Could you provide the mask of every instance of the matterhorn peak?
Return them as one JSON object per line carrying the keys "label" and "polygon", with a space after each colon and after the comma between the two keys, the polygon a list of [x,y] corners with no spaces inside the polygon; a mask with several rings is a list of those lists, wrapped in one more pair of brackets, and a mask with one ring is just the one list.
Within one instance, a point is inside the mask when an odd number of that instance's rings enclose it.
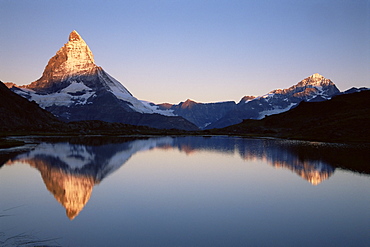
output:
{"label": "matterhorn peak", "polygon": [[76,30],[74,30],[70,33],[69,37],[69,41],[78,41],[82,40],[83,42],[83,40]]}
{"label": "matterhorn peak", "polygon": [[319,74],[320,73],[316,73],[312,75],[308,78],[319,79],[323,78],[325,77]]}
{"label": "matterhorn peak", "polygon": [[62,47],[57,51],[56,55],[51,58],[48,63],[44,70],[42,77],[36,81],[25,87],[32,89],[36,89],[41,92],[52,88],[60,89],[63,88],[63,85],[57,85],[66,80],[75,76],[90,75],[96,72],[97,67],[94,61],[94,57],[89,47],[78,33],[75,30],[70,33],[69,37],[69,41]]}

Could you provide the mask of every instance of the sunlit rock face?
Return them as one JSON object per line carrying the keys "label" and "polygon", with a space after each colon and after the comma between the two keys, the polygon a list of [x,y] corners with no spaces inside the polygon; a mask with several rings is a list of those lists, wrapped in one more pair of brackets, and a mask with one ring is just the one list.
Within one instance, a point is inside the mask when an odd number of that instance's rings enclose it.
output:
{"label": "sunlit rock face", "polygon": [[[96,69],[97,67],[94,62],[94,58],[92,53],[89,47],[77,32],[74,31],[69,34],[69,41],[61,48],[57,52],[55,56],[50,59],[45,69],[41,78],[27,86],[24,87],[35,90],[42,93],[43,92],[47,93],[51,89],[55,87],[54,83],[66,81],[70,77],[78,75],[87,75],[96,73]],[[59,85],[60,90],[64,85]]]}
{"label": "sunlit rock face", "polygon": [[297,84],[287,89],[280,89],[271,91],[270,94],[281,94],[291,96],[302,100],[309,101],[317,97],[321,97],[323,99],[330,99],[334,95],[335,95],[341,92],[339,90],[332,81],[317,73],[316,73],[304,79]]}

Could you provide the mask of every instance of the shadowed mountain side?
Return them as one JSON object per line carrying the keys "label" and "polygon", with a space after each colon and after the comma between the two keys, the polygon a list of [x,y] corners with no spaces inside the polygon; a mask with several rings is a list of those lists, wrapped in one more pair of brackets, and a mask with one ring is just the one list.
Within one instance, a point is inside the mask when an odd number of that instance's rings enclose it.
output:
{"label": "shadowed mountain side", "polygon": [[57,129],[63,129],[65,125],[49,112],[41,108],[34,102],[30,102],[26,99],[14,93],[10,90],[1,82],[0,83],[0,131],[15,130],[34,130]]}
{"label": "shadowed mountain side", "polygon": [[236,107],[236,103],[232,101],[225,102],[207,103],[198,103],[189,99],[184,102],[182,102],[177,105],[165,104],[167,103],[158,105],[162,110],[166,110],[171,109],[175,114],[183,117],[193,123],[197,125],[199,128],[204,129],[210,124],[225,116],[228,112],[233,111]]}
{"label": "shadowed mountain side", "polygon": [[261,120],[244,120],[242,123],[224,128],[211,130],[210,133],[219,134],[250,135],[261,135],[285,138],[301,139],[332,142],[370,142],[370,112],[370,91],[364,91],[356,93],[339,95],[327,101],[319,102],[303,102],[295,108],[287,112],[275,115],[269,116]]}
{"label": "shadowed mountain side", "polygon": [[[31,100],[36,100],[43,108],[57,116],[60,120],[68,122],[92,120],[96,120],[108,122],[114,122],[140,126],[146,126],[154,128],[165,129],[198,130],[198,127],[194,124],[180,116],[166,116],[155,112],[149,113],[136,112],[133,108],[135,107],[134,103],[120,99],[111,91],[106,89],[106,84],[110,79],[100,67],[91,69],[91,74],[76,75],[70,76],[67,81],[53,81],[53,84],[48,87],[48,90],[58,91],[58,93],[48,94],[41,94],[29,93],[23,89],[13,87],[12,90],[22,96]],[[80,91],[70,93],[68,89],[53,88],[57,86],[66,88],[71,82],[79,81],[78,87],[85,87]]]}
{"label": "shadowed mountain side", "polygon": [[[113,121],[126,117],[128,121],[136,122],[139,125],[133,125],[114,122],[106,122],[98,120],[78,121],[67,123],[61,121],[48,111],[41,108],[35,102],[31,102],[19,95],[13,92],[9,89],[0,80],[0,131],[6,135],[11,133],[22,134],[44,133],[65,134],[155,134],[164,134],[181,131],[179,130],[167,130],[170,129],[177,129],[179,122],[184,122],[182,126],[189,126],[190,129],[198,129],[195,125],[180,117],[168,117],[157,114],[140,114],[135,112],[131,113],[124,112],[120,115],[119,109],[114,115],[108,112],[102,113],[101,111],[94,114],[104,114]],[[155,126],[169,128],[160,130],[146,126],[141,126],[149,122]],[[82,109],[78,114],[84,115],[85,114],[90,115]],[[93,111],[94,106],[91,106]]]}

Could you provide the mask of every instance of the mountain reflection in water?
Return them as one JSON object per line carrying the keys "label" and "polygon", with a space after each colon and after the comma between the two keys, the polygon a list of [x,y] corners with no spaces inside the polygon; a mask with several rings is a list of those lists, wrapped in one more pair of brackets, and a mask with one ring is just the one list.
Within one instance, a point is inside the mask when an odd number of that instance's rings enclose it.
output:
{"label": "mountain reflection in water", "polygon": [[334,173],[335,168],[329,164],[331,159],[324,156],[321,150],[333,149],[330,147],[324,147],[320,144],[301,142],[274,140],[263,140],[221,137],[162,137],[137,140],[96,142],[86,142],[82,140],[70,142],[42,142],[31,151],[20,154],[5,163],[9,165],[21,162],[30,165],[39,171],[48,190],[53,194],[57,201],[65,207],[68,218],[72,220],[79,214],[89,200],[94,186],[118,169],[128,161],[132,155],[138,152],[155,148],[164,149],[174,149],[191,154],[200,151],[216,152],[228,154],[238,153],[243,160],[263,160],[275,167],[289,169],[315,186],[328,178]]}

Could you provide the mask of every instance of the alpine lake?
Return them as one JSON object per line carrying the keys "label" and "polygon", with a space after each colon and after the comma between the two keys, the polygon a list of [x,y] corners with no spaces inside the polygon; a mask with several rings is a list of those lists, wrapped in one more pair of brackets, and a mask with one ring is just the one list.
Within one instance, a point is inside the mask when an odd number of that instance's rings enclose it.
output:
{"label": "alpine lake", "polygon": [[370,177],[368,173],[346,168],[370,165],[370,150],[368,144],[338,144],[272,139],[252,139],[222,136],[144,137],[140,138],[126,137],[109,138],[96,136],[82,138],[22,137],[29,144],[9,150],[3,150],[0,154],[0,246],[253,246],[370,246]]}

